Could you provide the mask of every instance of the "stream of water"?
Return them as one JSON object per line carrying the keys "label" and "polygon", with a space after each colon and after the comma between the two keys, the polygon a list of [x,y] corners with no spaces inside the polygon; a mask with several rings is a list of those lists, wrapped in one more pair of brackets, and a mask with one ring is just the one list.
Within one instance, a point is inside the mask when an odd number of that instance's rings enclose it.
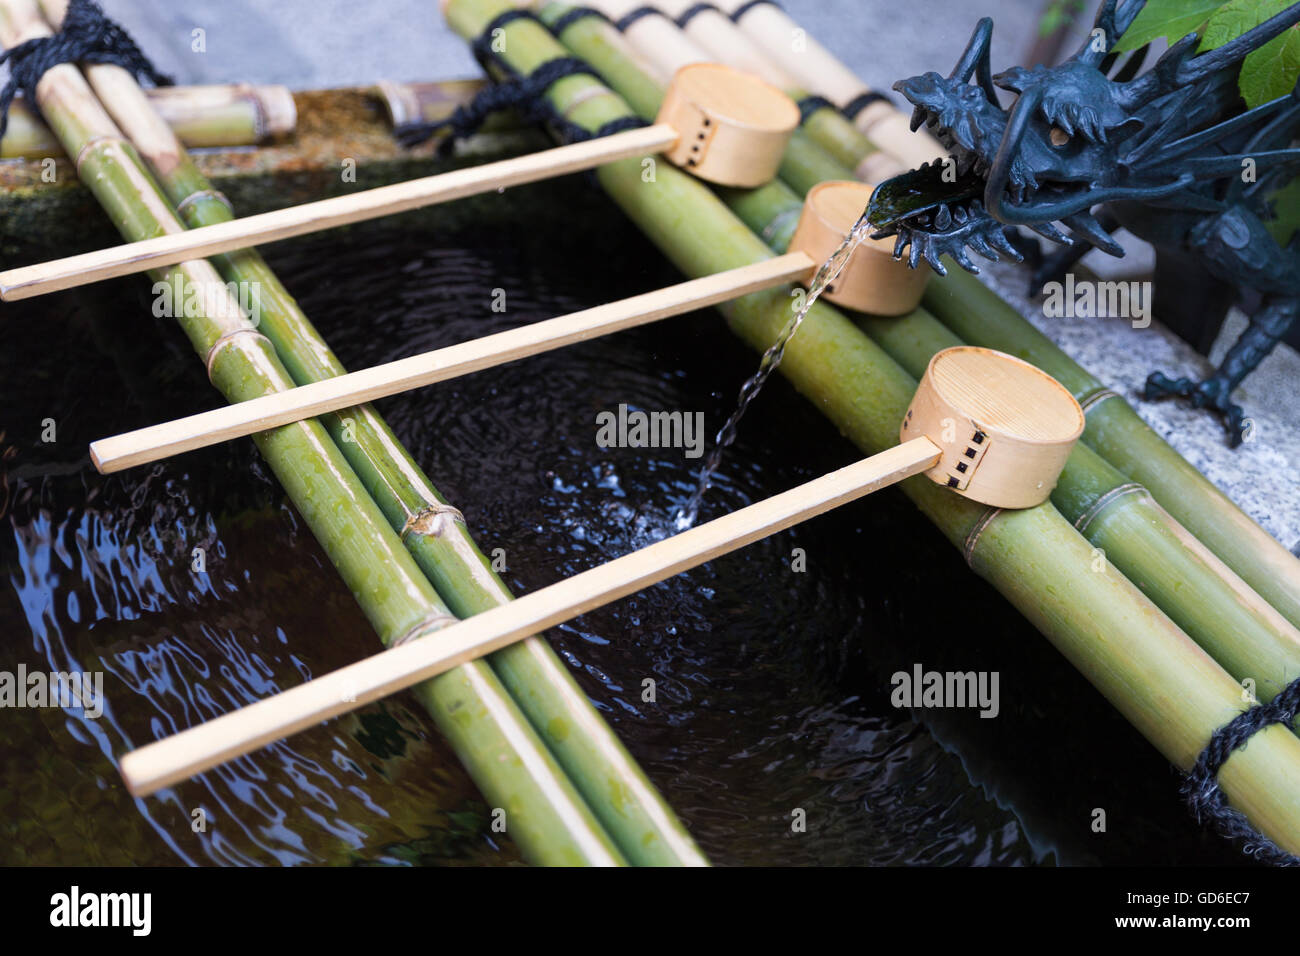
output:
{"label": "stream of water", "polygon": [[873,228],[865,212],[836,250],[816,272],[803,300],[774,342],[761,357],[758,370],[742,384],[736,408],[719,431],[702,467],[695,490],[676,515],[676,527],[678,531],[689,529],[696,521],[705,496],[712,485],[726,450],[735,440],[741,419],[770,376],[780,365],[789,342],[797,332],[809,311],[826,289],[830,287],[845,267],[853,252],[870,234]]}

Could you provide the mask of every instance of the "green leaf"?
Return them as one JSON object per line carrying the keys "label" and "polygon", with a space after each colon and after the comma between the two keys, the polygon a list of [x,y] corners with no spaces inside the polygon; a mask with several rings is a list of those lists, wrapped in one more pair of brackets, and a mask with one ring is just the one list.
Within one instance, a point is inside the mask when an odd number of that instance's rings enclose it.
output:
{"label": "green leaf", "polygon": [[1222,46],[1291,6],[1294,0],[1230,0],[1210,17],[1197,52],[1202,52]]}
{"label": "green leaf", "polygon": [[1224,4],[1223,0],[1149,0],[1115,48],[1116,52],[1135,50],[1161,37],[1167,38],[1171,43],[1199,29]]}
{"label": "green leaf", "polygon": [[1269,231],[1278,242],[1283,245],[1287,244],[1293,235],[1300,231],[1300,179],[1296,179],[1269,196],[1277,217],[1266,224]]}
{"label": "green leaf", "polygon": [[1249,109],[1290,93],[1300,78],[1300,25],[1288,30],[1248,56],[1243,62],[1239,79],[1239,87]]}

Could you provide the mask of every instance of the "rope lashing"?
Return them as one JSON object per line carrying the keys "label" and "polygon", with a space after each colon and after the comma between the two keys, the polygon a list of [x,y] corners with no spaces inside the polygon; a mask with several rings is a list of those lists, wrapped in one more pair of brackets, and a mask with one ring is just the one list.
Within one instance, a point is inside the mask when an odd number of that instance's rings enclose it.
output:
{"label": "rope lashing", "polygon": [[881,102],[893,105],[893,101],[885,94],[874,91],[867,91],[854,98],[842,108],[842,112],[849,120],[855,120],[860,113],[874,103]]}
{"label": "rope lashing", "polygon": [[80,62],[118,65],[129,71],[137,80],[147,80],[158,86],[172,85],[173,80],[158,71],[126,31],[114,21],[108,18],[94,0],[71,0],[60,31],[49,37],[37,37],[16,45],[0,54],[0,63],[9,62],[10,78],[0,93],[0,138],[6,132],[9,109],[16,94],[21,91],[32,108],[37,110],[36,87],[45,72],[58,64]]}
{"label": "rope lashing", "polygon": [[835,105],[825,97],[814,94],[800,99],[797,103],[801,116],[801,125],[806,123],[814,113],[824,108],[835,110]]}
{"label": "rope lashing", "polygon": [[613,23],[620,32],[624,32],[634,23],[647,16],[660,16],[672,20],[666,13],[652,6],[646,5],[634,9]]}
{"label": "rope lashing", "polygon": [[1183,793],[1197,823],[1212,822],[1223,837],[1244,841],[1243,851],[1258,861],[1278,866],[1300,866],[1300,858],[1282,849],[1253,828],[1242,813],[1229,805],[1217,779],[1218,772],[1235,751],[1245,747],[1254,734],[1271,725],[1291,726],[1300,708],[1300,678],[1291,683],[1268,704],[1258,704],[1245,711],[1214,732],[1184,783]]}
{"label": "rope lashing", "polygon": [[739,22],[745,14],[757,7],[767,4],[782,9],[781,4],[775,0],[750,0],[732,12],[731,19],[735,22]]}
{"label": "rope lashing", "polygon": [[492,47],[494,33],[513,21],[527,19],[544,26],[532,12],[520,9],[511,9],[492,19],[471,45],[475,57],[490,75],[492,65],[508,77],[503,82],[483,88],[468,103],[458,106],[448,119],[435,122],[404,124],[393,131],[401,144],[410,147],[426,141],[443,129],[451,132],[439,148],[443,153],[449,151],[457,141],[477,132],[491,115],[505,109],[515,108],[521,111],[525,120],[533,125],[552,125],[566,143],[574,143],[648,125],[644,120],[630,116],[611,121],[592,132],[562,116],[545,97],[552,84],[568,76],[585,75],[604,81],[592,67],[577,57],[558,57],[540,65],[527,75],[521,74],[498,56]]}
{"label": "rope lashing", "polygon": [[590,17],[594,17],[612,25],[612,22],[606,14],[594,8],[585,6],[579,6],[571,9],[556,19],[554,23],[550,25],[551,32],[558,38],[570,26],[579,21]]}
{"label": "rope lashing", "polygon": [[684,11],[676,20],[677,25],[684,29],[691,20],[699,14],[711,11],[720,13],[724,13],[720,8],[713,4],[709,3],[696,3]]}

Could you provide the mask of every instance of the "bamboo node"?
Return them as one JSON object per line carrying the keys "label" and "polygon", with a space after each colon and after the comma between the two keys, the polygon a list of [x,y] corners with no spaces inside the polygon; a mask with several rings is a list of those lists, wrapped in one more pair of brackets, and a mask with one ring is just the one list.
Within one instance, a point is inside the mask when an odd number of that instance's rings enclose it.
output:
{"label": "bamboo node", "polygon": [[1075,522],[1075,527],[1082,534],[1086,534],[1087,529],[1095,518],[1099,516],[1112,502],[1131,494],[1149,494],[1144,486],[1135,482],[1127,482],[1113,488],[1097,498],[1093,503]]}
{"label": "bamboo node", "polygon": [[980,518],[967,536],[963,546],[963,555],[969,567],[974,568],[973,559],[979,540],[983,533],[992,522],[1003,510],[999,508],[990,508]]}
{"label": "bamboo node", "polygon": [[100,146],[124,143],[120,138],[115,136],[99,135],[88,139],[79,150],[73,164],[80,175],[81,168],[84,158],[92,151]]}
{"label": "bamboo node", "polygon": [[1122,397],[1115,391],[1109,388],[1101,388],[1086,396],[1080,400],[1080,405],[1085,415],[1086,416],[1092,409],[1108,399]]}
{"label": "bamboo node", "polygon": [[404,542],[409,534],[431,537],[440,537],[453,528],[458,521],[463,526],[466,522],[462,512],[450,504],[438,502],[411,515],[407,520],[400,533],[401,538]]}
{"label": "bamboo node", "polygon": [[274,349],[268,338],[256,329],[250,326],[233,330],[222,335],[211,345],[205,358],[205,363],[210,382],[212,380],[214,363],[220,352],[239,338],[246,335],[252,335],[262,340],[273,354]]}
{"label": "bamboo node", "polygon": [[436,611],[427,616],[407,631],[396,638],[388,645],[390,649],[406,644],[418,639],[428,636],[453,624],[459,623],[459,619],[449,613],[441,611]]}
{"label": "bamboo node", "polygon": [[188,195],[177,204],[176,211],[178,217],[183,218],[190,207],[202,199],[210,199],[220,202],[234,216],[234,209],[232,203],[223,193],[218,190],[209,188],[209,189],[198,190]]}

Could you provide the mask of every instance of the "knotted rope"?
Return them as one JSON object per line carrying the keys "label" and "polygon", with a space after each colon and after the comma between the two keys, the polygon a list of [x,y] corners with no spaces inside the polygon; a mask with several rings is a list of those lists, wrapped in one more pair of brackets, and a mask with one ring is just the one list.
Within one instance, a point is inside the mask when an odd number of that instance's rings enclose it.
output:
{"label": "knotted rope", "polygon": [[491,46],[495,31],[516,20],[528,19],[544,26],[536,16],[526,10],[511,9],[494,18],[471,44],[472,53],[488,73],[493,65],[508,77],[504,82],[485,87],[468,103],[458,106],[448,118],[437,122],[405,124],[393,132],[399,141],[409,147],[426,141],[440,131],[447,130],[450,134],[439,147],[441,152],[448,152],[457,141],[476,133],[493,113],[512,108],[520,110],[525,121],[537,125],[550,125],[566,143],[584,141],[647,125],[642,119],[630,116],[606,123],[593,132],[569,120],[558,112],[545,96],[552,84],[568,76],[585,75],[601,80],[599,74],[583,60],[575,57],[559,57],[545,62],[526,75],[521,74],[498,56]]}
{"label": "knotted rope", "polygon": [[1278,866],[1300,866],[1300,858],[1285,851],[1253,828],[1242,813],[1229,805],[1217,779],[1219,771],[1233,753],[1245,746],[1253,735],[1266,727],[1277,724],[1287,726],[1292,724],[1300,707],[1300,678],[1290,684],[1269,703],[1255,705],[1215,731],[1184,783],[1182,791],[1197,823],[1212,824],[1226,838],[1243,841],[1243,852],[1259,861]]}
{"label": "knotted rope", "polygon": [[126,31],[114,21],[108,18],[94,0],[70,0],[61,30],[50,37],[38,37],[23,42],[0,54],[0,63],[9,62],[10,78],[0,93],[0,138],[7,128],[9,109],[16,94],[21,91],[33,108],[37,110],[36,87],[45,72],[58,64],[79,62],[118,65],[129,71],[138,80],[146,79],[158,86],[172,85],[172,80],[158,71]]}

